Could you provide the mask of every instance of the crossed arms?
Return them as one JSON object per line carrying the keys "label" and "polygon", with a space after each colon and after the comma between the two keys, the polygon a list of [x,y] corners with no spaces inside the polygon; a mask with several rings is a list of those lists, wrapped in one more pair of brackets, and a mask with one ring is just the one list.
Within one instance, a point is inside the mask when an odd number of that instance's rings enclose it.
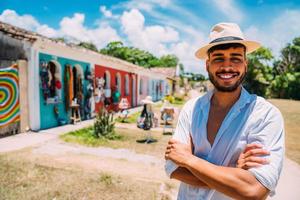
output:
{"label": "crossed arms", "polygon": [[248,145],[245,150],[240,156],[237,164],[237,168],[218,166],[210,163],[193,155],[192,152],[191,145],[187,145],[173,139],[171,139],[168,144],[165,155],[165,158],[172,161],[179,166],[171,175],[171,178],[173,178],[194,186],[214,189],[236,199],[265,199],[270,191],[265,187],[249,172],[246,169],[268,163],[265,159],[256,156],[261,155],[266,155],[269,153],[262,149],[260,145],[254,144]]}

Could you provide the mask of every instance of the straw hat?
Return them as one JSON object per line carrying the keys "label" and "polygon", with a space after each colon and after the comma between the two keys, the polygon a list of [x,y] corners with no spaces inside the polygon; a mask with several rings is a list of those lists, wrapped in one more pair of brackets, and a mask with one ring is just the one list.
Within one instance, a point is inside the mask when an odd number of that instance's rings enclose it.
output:
{"label": "straw hat", "polygon": [[238,43],[243,44],[246,48],[246,53],[250,53],[254,51],[260,47],[260,43],[253,41],[246,40],[240,28],[237,24],[233,23],[220,23],[215,25],[212,29],[210,33],[209,40],[210,42],[202,47],[196,51],[195,56],[201,59],[206,59],[208,55],[207,56],[207,51],[214,46],[222,44],[233,43]]}
{"label": "straw hat", "polygon": [[153,104],[152,97],[151,96],[148,96],[140,102],[143,104]]}

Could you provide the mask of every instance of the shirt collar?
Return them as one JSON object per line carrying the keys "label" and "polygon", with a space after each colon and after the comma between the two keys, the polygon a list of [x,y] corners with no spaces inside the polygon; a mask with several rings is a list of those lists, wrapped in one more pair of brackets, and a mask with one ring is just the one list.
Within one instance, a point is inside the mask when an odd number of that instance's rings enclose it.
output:
{"label": "shirt collar", "polygon": [[[243,87],[242,86],[240,96],[238,100],[235,104],[237,108],[238,109],[240,110],[241,109],[247,104],[251,102],[251,97],[253,96],[249,94],[247,90]],[[214,89],[208,91],[203,100],[204,100],[202,104],[201,103],[201,108],[202,110],[211,103],[210,102],[210,101],[215,91]]]}

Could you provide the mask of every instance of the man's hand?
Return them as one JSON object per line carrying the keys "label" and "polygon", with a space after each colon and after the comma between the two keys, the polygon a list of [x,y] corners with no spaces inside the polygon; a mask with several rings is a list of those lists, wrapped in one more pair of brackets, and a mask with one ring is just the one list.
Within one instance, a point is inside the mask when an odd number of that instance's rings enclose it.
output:
{"label": "man's hand", "polygon": [[245,150],[240,154],[236,167],[239,168],[247,170],[250,168],[257,167],[269,163],[269,160],[265,158],[259,157],[262,156],[268,155],[271,153],[268,151],[263,149],[263,146],[260,144],[252,143],[254,144],[247,144]]}
{"label": "man's hand", "polygon": [[168,143],[165,154],[165,159],[167,160],[171,160],[179,166],[184,167],[189,158],[193,156],[192,151],[192,147],[191,143],[187,144],[180,143],[179,141],[172,139],[168,142]]}

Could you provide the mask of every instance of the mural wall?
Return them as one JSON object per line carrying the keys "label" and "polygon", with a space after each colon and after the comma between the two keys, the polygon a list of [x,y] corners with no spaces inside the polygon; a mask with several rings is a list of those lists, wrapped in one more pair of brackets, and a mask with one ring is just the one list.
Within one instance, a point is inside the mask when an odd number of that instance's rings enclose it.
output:
{"label": "mural wall", "polygon": [[8,68],[4,68],[0,69],[0,138],[2,134],[3,135],[6,135],[18,133],[20,124],[19,125],[20,117],[19,92],[19,83],[18,66],[14,65]]}
{"label": "mural wall", "polygon": [[89,88],[93,89],[92,83],[93,83],[90,70],[90,64],[83,62],[56,56],[41,53],[39,54],[40,82],[40,107],[41,125],[41,129],[47,129],[45,128],[55,127],[59,125],[71,123],[71,117],[74,111],[73,108],[78,107],[80,114],[81,120],[89,119],[91,116],[91,104],[92,92]]}

